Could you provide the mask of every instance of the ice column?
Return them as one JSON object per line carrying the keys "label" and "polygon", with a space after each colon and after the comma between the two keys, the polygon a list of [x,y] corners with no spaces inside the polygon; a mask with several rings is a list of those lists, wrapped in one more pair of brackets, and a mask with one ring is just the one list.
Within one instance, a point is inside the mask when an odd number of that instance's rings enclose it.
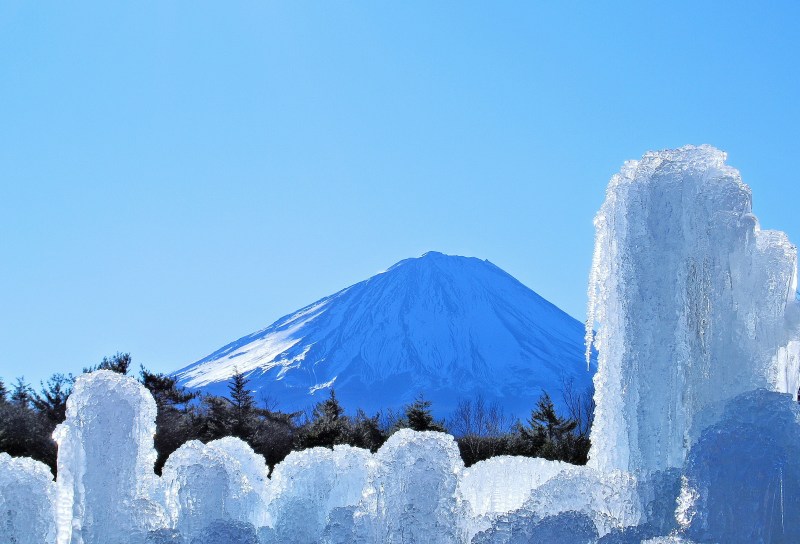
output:
{"label": "ice column", "polygon": [[596,240],[589,290],[588,336],[591,340],[593,325],[599,325],[595,341],[599,351],[599,370],[595,378],[597,409],[592,435],[591,465],[604,470],[649,471],[681,466],[691,445],[705,425],[715,422],[711,414],[736,394],[762,387],[795,394],[798,384],[797,342],[789,342],[795,311],[796,249],[782,232],[761,230],[751,211],[751,193],[736,170],[725,164],[726,154],[710,146],[689,146],[674,150],[647,153],[640,161],[630,161],[610,180],[605,201],[595,220]]}
{"label": "ice column", "polygon": [[156,478],[153,471],[156,454],[153,443],[155,428],[156,405],[148,391],[135,379],[105,370],[79,376],[68,400],[66,421],[57,427],[53,437],[59,444],[57,490],[58,544],[124,544],[135,536],[160,527],[165,523],[163,509],[151,500]]}

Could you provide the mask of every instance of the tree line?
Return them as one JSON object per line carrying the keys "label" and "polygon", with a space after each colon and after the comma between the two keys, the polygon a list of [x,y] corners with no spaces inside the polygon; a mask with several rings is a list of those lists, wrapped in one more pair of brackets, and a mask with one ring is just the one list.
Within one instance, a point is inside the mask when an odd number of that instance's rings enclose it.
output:
{"label": "tree line", "polygon": [[[238,436],[265,458],[270,470],[294,450],[348,444],[375,452],[398,429],[448,432],[454,435],[466,467],[496,455],[518,455],[560,460],[575,464],[586,464],[589,447],[589,435],[594,409],[591,392],[577,392],[570,381],[562,384],[561,392],[567,413],[559,415],[549,394],[543,391],[526,421],[511,421],[497,404],[488,405],[481,397],[462,400],[448,421],[433,417],[431,402],[420,396],[401,410],[392,410],[370,415],[361,410],[349,416],[333,391],[309,412],[283,412],[267,399],[259,403],[248,386],[248,377],[238,372],[229,380],[227,396],[202,394],[179,387],[174,377],[149,371],[141,366],[138,378],[154,397],[157,408],[155,447],[158,455],[155,470],[159,473],[170,454],[187,441],[195,439],[205,442],[227,436]],[[65,419],[67,401],[75,379],[71,374],[54,374],[36,391],[20,377],[10,388],[0,379],[0,451],[15,456],[28,456],[48,464],[55,474],[57,447],[51,436],[55,427]],[[94,366],[83,368],[83,372],[105,369],[127,375],[133,370],[130,354],[118,353]]]}

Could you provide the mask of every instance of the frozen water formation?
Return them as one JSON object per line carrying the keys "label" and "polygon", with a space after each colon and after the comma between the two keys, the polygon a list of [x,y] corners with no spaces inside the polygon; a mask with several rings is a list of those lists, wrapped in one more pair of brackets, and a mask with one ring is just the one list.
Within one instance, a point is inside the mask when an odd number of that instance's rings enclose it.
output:
{"label": "frozen water formation", "polygon": [[66,421],[55,429],[54,438],[58,444],[56,498],[57,544],[125,544],[165,524],[165,511],[155,499],[157,479],[153,469],[156,457],[153,441],[155,430],[156,404],[149,392],[135,380],[107,370],[101,370],[79,377],[67,402]]}
{"label": "frozen water formation", "polygon": [[161,478],[153,474],[156,405],[147,391],[133,379],[103,370],[79,377],[68,403],[67,418],[53,435],[59,445],[57,481],[37,462],[0,455],[0,544],[27,542],[69,544],[265,544],[282,543],[373,544],[650,543],[654,544],[800,542],[800,473],[795,462],[800,448],[800,408],[795,400],[800,378],[800,346],[796,251],[783,233],[761,230],[751,210],[751,193],[720,151],[706,145],[646,154],[640,161],[628,162],[609,184],[606,200],[596,218],[596,244],[590,280],[587,337],[599,350],[596,390],[597,409],[589,465],[581,467],[541,459],[497,457],[465,469],[451,435],[403,430],[396,433],[375,453],[347,446],[293,452],[269,474],[263,459],[238,438],[184,444],[167,459]]}
{"label": "frozen water formation", "polygon": [[597,319],[600,325],[595,341],[599,351],[599,370],[595,378],[597,411],[592,433],[591,465],[603,470],[652,471],[683,466],[689,449],[704,426],[711,424],[724,403],[741,393],[762,387],[795,395],[798,390],[798,343],[790,335],[794,328],[797,252],[782,232],[761,230],[751,210],[752,194],[735,169],[725,165],[726,154],[710,146],[690,147],[646,154],[640,161],[628,161],[608,186],[606,199],[595,220],[596,240],[589,289],[588,338]]}
{"label": "frozen water formation", "polygon": [[47,466],[31,459],[23,458],[13,458],[5,453],[0,453],[0,542],[24,544],[54,544],[56,535],[54,502],[55,492],[52,474]]}

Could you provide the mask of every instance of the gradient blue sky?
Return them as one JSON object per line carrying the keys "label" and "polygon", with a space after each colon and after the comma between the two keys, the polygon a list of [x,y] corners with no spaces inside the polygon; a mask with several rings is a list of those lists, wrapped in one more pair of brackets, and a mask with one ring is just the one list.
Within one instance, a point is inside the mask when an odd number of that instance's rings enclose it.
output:
{"label": "gradient blue sky", "polygon": [[487,258],[581,320],[585,314],[585,287],[593,240],[592,217],[603,200],[605,183],[624,161],[653,149],[708,142],[725,150],[754,192],[755,210],[765,228],[779,228],[800,241],[798,149],[800,142],[800,3],[653,3],[413,2],[241,2],[9,2],[0,3],[0,375],[8,381],[21,374],[34,383],[55,371],[75,371],[121,349],[154,370],[171,371],[308,303],[427,250]]}

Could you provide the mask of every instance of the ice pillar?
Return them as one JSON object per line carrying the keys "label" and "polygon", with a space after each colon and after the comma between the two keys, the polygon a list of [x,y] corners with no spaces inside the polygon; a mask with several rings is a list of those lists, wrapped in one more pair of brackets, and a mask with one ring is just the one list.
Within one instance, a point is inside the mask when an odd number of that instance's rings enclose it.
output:
{"label": "ice pillar", "polygon": [[797,342],[790,342],[791,316],[796,310],[796,249],[782,232],[761,230],[751,211],[751,193],[736,170],[725,164],[726,154],[710,146],[689,146],[674,150],[647,153],[640,161],[628,161],[609,183],[605,201],[595,220],[596,240],[589,290],[588,337],[597,324],[595,343],[599,350],[599,370],[595,378],[597,409],[592,435],[591,465],[604,470],[652,471],[681,466],[701,427],[714,422],[713,412],[739,393],[762,387],[794,394],[798,388]]}

